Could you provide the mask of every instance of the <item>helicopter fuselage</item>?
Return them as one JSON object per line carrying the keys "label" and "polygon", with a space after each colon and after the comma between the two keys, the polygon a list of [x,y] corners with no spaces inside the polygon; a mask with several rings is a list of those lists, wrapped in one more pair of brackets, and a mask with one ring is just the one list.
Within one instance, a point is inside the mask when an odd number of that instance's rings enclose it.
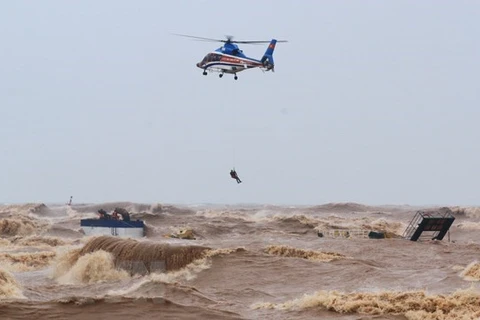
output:
{"label": "helicopter fuselage", "polygon": [[[234,74],[234,80],[238,80],[237,73],[248,69],[259,68],[265,71],[274,71],[273,51],[274,51],[277,40],[272,39],[269,44],[265,53],[260,60],[247,57],[237,45],[228,41],[221,47],[212,52],[208,53],[203,59],[203,60],[195,65],[199,68],[203,70],[203,75],[208,75],[207,70],[219,72],[219,77],[222,77],[224,73]],[[252,43],[250,41],[241,43]]]}
{"label": "helicopter fuselage", "polygon": [[207,54],[201,62],[197,63],[197,67],[204,70],[208,70],[217,71],[217,72],[234,74],[243,71],[247,69],[256,68],[263,68],[264,64],[260,60],[249,58],[242,54],[235,55],[223,53],[218,50]]}

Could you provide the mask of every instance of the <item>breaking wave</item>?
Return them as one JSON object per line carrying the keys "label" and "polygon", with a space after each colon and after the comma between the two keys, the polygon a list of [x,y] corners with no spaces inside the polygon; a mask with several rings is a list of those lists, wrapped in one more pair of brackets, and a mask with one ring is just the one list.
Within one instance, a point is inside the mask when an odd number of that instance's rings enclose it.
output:
{"label": "breaking wave", "polygon": [[143,214],[147,213],[156,215],[159,214],[170,214],[174,215],[185,214],[192,214],[195,212],[192,210],[187,208],[183,208],[171,205],[167,205],[158,203],[152,204],[146,204],[127,202],[112,202],[108,203],[97,204],[87,205],[74,205],[73,207],[76,212],[83,213],[96,213],[99,209],[103,209],[108,212],[112,211],[117,207],[121,207],[127,210],[132,214]]}
{"label": "breaking wave", "polygon": [[108,202],[110,203],[93,204],[89,204],[73,205],[72,207],[76,212],[83,213],[96,213],[99,209],[103,209],[108,212],[113,211],[116,207],[120,207],[125,208],[128,212],[135,211],[135,212],[142,211],[146,211],[150,209],[150,205],[144,204],[139,204],[128,202]]}
{"label": "breaking wave", "polygon": [[195,278],[198,273],[211,267],[211,258],[218,256],[231,254],[238,252],[245,251],[245,248],[235,248],[233,249],[220,249],[208,250],[204,251],[202,257],[193,261],[187,265],[183,268],[179,270],[172,272],[157,274],[152,275],[152,280],[166,283],[170,283],[175,282],[181,280],[191,280]]}
{"label": "breaking wave", "polygon": [[411,320],[427,320],[468,319],[478,319],[480,316],[480,305],[479,301],[480,297],[478,292],[471,290],[459,290],[450,295],[428,295],[423,291],[401,292],[357,293],[342,293],[334,291],[319,291],[301,298],[278,304],[272,303],[259,303],[251,306],[256,309],[260,308],[286,310],[300,310],[318,308],[339,313],[353,313],[373,315],[402,315]]}
{"label": "breaking wave", "polygon": [[188,281],[194,279],[198,273],[211,267],[212,258],[214,257],[227,255],[247,251],[243,247],[233,248],[220,249],[206,250],[201,258],[195,260],[181,269],[165,273],[152,273],[142,281],[136,284],[132,287],[125,290],[115,291],[108,292],[112,295],[130,296],[132,295],[139,296],[137,295],[143,296],[147,290],[153,286],[158,290],[158,284],[169,284],[176,283],[183,280]]}
{"label": "breaking wave", "polygon": [[297,258],[301,258],[309,260],[329,262],[334,260],[343,259],[347,257],[339,253],[331,252],[326,252],[309,250],[299,249],[287,246],[282,245],[276,246],[272,245],[265,248],[265,252],[272,255],[276,255],[286,257]]}
{"label": "breaking wave", "polygon": [[287,217],[285,216],[274,216],[273,219],[290,229],[295,228],[295,229],[302,228],[315,229],[316,231],[335,230],[345,230],[354,229],[356,230],[377,231],[385,233],[386,237],[391,238],[401,236],[406,227],[404,223],[396,221],[389,221],[382,218],[378,219],[366,218],[368,217],[362,218],[349,219],[332,215],[326,218],[316,218],[300,214]]}
{"label": "breaking wave", "polygon": [[296,214],[292,216],[277,215],[273,217],[273,220],[279,223],[284,227],[286,227],[289,229],[305,228],[312,229],[319,231],[327,230],[346,229],[359,228],[359,223],[351,220],[353,219],[348,219],[334,215],[329,216],[324,218],[318,218],[302,214]]}
{"label": "breaking wave", "polygon": [[473,261],[475,262],[470,263],[462,272],[460,275],[466,280],[469,281],[480,281],[480,263],[477,261]]}
{"label": "breaking wave", "polygon": [[20,272],[37,270],[42,269],[48,266],[52,261],[57,254],[54,252],[49,252],[37,252],[15,253],[0,253],[0,263],[2,267],[10,271]]}
{"label": "breaking wave", "polygon": [[357,203],[348,202],[346,203],[330,203],[314,206],[309,209],[322,212],[339,213],[363,212],[381,211],[382,208],[373,207]]}
{"label": "breaking wave", "polygon": [[24,297],[20,288],[20,287],[11,273],[7,271],[0,268],[0,299],[5,298],[22,298]]}
{"label": "breaking wave", "polygon": [[232,219],[242,221],[261,221],[267,217],[267,215],[262,214],[258,211],[255,215],[249,214],[250,212],[243,210],[226,210],[216,211],[218,210],[204,209],[206,210],[197,211],[195,214],[196,216],[203,217],[210,219],[220,218],[221,219]]}
{"label": "breaking wave", "polygon": [[166,205],[158,203],[151,205],[148,211],[154,214],[162,213],[163,214],[181,215],[188,214],[192,214],[196,213],[192,210],[188,208],[182,208],[170,205]]}
{"label": "breaking wave", "polygon": [[8,239],[4,238],[0,238],[0,247],[16,246],[33,247],[52,247],[63,246],[71,243],[67,242],[57,237],[39,236],[21,237],[23,236],[17,236]]}
{"label": "breaking wave", "polygon": [[403,223],[394,221],[388,221],[382,218],[371,221],[362,224],[362,228],[365,229],[379,231],[383,232],[387,238],[395,237],[402,235],[407,225]]}
{"label": "breaking wave", "polygon": [[54,277],[59,283],[66,284],[88,284],[109,281],[121,280],[122,279],[129,278],[129,274],[124,270],[116,269],[114,262],[114,258],[112,254],[106,251],[100,250],[77,257],[78,259],[71,265],[73,256],[78,255],[79,250],[73,251],[73,255],[68,253],[61,258],[54,271]]}
{"label": "breaking wave", "polygon": [[456,226],[461,229],[472,230],[480,230],[480,222],[465,221],[465,222],[458,223]]}
{"label": "breaking wave", "polygon": [[45,204],[41,203],[26,203],[28,204],[10,205],[0,206],[0,214],[5,215],[14,215],[16,216],[20,214],[27,215],[32,213],[35,214],[39,214],[39,215],[47,213],[50,211],[48,207]]}
{"label": "breaking wave", "polygon": [[23,246],[48,246],[52,247],[63,246],[67,244],[67,242],[57,237],[33,236],[24,238],[20,237],[12,240],[12,244]]}
{"label": "breaking wave", "polygon": [[2,219],[0,222],[0,235],[9,236],[26,235],[30,234],[35,233],[38,228],[38,224],[30,220],[26,219]]}
{"label": "breaking wave", "polygon": [[74,250],[70,255],[65,258],[62,264],[69,264],[71,267],[81,257],[87,254],[102,250],[112,254],[115,267],[124,269],[132,274],[138,273],[143,274],[158,271],[168,271],[181,269],[193,261],[203,257],[205,252],[210,248],[198,246],[175,246],[167,244],[160,244],[152,242],[141,242],[131,239],[124,239],[105,236],[90,239],[81,249]]}
{"label": "breaking wave", "polygon": [[453,215],[459,217],[465,217],[474,219],[476,218],[480,218],[480,207],[453,207],[451,208],[450,208]]}
{"label": "breaking wave", "polygon": [[305,226],[312,229],[317,227],[321,224],[327,223],[323,220],[317,219],[303,215],[283,216],[278,216],[278,215],[273,217],[274,220],[288,225],[296,225]]}

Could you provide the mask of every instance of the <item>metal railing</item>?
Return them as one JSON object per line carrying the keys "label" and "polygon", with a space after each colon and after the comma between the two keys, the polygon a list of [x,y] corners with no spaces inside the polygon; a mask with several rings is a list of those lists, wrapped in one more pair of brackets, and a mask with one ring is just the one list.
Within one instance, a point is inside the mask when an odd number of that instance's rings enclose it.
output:
{"label": "metal railing", "polygon": [[423,219],[422,212],[423,211],[417,211],[414,217],[411,221],[410,223],[405,230],[402,236],[403,238],[410,239],[418,227],[418,226]]}
{"label": "metal railing", "polygon": [[370,230],[358,229],[331,229],[327,230],[318,230],[318,235],[322,237],[331,238],[368,238],[368,233],[369,235]]}

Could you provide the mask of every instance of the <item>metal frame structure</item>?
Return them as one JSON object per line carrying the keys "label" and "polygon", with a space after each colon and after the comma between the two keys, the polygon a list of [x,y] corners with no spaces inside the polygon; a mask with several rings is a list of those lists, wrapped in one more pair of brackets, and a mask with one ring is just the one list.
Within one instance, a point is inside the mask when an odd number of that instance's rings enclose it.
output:
{"label": "metal frame structure", "polygon": [[431,240],[442,240],[455,220],[455,218],[450,211],[441,212],[439,211],[433,212],[417,211],[415,215],[406,229],[403,235],[403,237],[412,241],[416,241],[420,239],[427,238]]}

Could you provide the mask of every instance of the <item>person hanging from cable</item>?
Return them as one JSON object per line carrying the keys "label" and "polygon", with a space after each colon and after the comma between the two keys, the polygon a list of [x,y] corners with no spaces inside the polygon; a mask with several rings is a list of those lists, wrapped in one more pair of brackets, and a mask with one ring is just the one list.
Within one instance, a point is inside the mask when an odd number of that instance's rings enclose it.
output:
{"label": "person hanging from cable", "polygon": [[241,183],[242,182],[238,176],[238,175],[235,170],[236,169],[232,169],[230,172],[230,174],[231,178],[235,179],[237,183]]}

